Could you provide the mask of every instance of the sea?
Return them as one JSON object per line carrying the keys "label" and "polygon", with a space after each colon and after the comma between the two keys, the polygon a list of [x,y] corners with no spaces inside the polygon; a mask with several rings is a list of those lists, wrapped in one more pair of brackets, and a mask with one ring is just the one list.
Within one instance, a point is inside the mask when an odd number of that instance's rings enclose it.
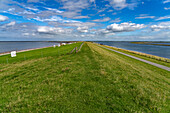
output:
{"label": "sea", "polygon": [[57,42],[34,42],[36,41],[32,42],[28,42],[26,41],[22,42],[16,41],[18,42],[13,41],[11,42],[5,41],[7,42],[0,41],[0,53],[8,52],[16,50],[14,51],[18,50],[16,51],[21,50],[31,49],[38,48],[47,47],[51,46],[56,45],[59,43]]}
{"label": "sea", "polygon": [[[166,46],[154,45],[138,44],[135,44],[128,41],[97,41],[95,42],[101,44],[115,47],[129,50],[140,52],[149,54],[158,56],[166,58],[169,58],[170,60],[170,46]],[[158,44],[166,44],[170,45],[170,42],[153,42],[151,43]]]}

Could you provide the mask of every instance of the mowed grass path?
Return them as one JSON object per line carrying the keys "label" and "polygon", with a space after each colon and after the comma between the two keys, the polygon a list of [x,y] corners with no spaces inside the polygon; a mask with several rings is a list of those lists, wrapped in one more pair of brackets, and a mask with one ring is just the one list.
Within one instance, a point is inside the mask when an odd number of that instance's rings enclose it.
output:
{"label": "mowed grass path", "polygon": [[41,58],[33,59],[28,60],[13,64],[9,64],[2,67],[0,73],[0,112],[70,112],[97,112],[95,113],[104,112],[167,112],[170,110],[168,106],[170,104],[168,100],[170,93],[170,77],[169,72],[147,64],[110,51],[106,50],[91,43],[85,43],[82,48],[80,52],[76,54],[57,56],[49,56]]}

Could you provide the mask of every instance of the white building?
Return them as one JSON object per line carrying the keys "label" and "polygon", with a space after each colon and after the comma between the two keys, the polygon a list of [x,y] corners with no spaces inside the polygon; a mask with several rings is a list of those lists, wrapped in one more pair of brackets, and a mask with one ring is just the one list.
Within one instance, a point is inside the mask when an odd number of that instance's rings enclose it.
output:
{"label": "white building", "polygon": [[62,43],[62,45],[66,45],[66,43]]}
{"label": "white building", "polygon": [[62,45],[59,44],[56,46],[60,47]]}

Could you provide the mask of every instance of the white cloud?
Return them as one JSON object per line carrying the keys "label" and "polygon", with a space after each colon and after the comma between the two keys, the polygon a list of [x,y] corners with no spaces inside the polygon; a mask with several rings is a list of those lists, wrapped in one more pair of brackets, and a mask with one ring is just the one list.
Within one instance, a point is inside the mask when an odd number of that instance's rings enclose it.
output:
{"label": "white cloud", "polygon": [[102,15],[98,15],[101,16],[105,16],[105,14],[100,14]]}
{"label": "white cloud", "polygon": [[79,36],[84,37],[86,36],[83,34]]}
{"label": "white cloud", "polygon": [[170,21],[168,22],[164,22],[157,24],[159,25],[153,25],[149,27],[154,31],[160,31],[162,29],[170,29]]}
{"label": "white cloud", "polygon": [[94,2],[95,4],[95,0],[90,0],[90,2]]}
{"label": "white cloud", "polygon": [[137,1],[136,0],[132,0],[131,3],[127,3],[126,0],[106,0],[110,2],[110,4],[114,9],[119,10],[123,9],[127,7],[132,10],[135,9],[133,8],[137,6]]}
{"label": "white cloud", "polygon": [[110,36],[115,35],[115,33],[108,33],[105,35]]}
{"label": "white cloud", "polygon": [[62,35],[70,33],[74,30],[70,29],[66,29],[58,27],[54,27],[44,26],[39,26],[37,30],[38,33],[43,34],[48,34],[55,35],[59,34],[61,35],[64,34]]}
{"label": "white cloud", "polygon": [[105,17],[107,18],[93,20],[95,22],[105,22],[110,20],[110,18],[109,17]]}
{"label": "white cloud", "polygon": [[109,0],[110,4],[114,7],[112,8],[119,9],[120,9],[120,10],[126,7],[127,7],[126,0]]}
{"label": "white cloud", "polygon": [[6,26],[13,26],[17,23],[15,21],[13,22],[9,22],[11,23],[6,24]]}
{"label": "white cloud", "polygon": [[39,0],[29,0],[26,2],[39,2]]}
{"label": "white cloud", "polygon": [[163,9],[167,10],[170,10],[170,7],[166,7]]}
{"label": "white cloud", "polygon": [[4,7],[2,7],[2,9],[1,8],[0,6],[1,11],[2,10],[4,11],[2,12],[8,13],[13,15],[17,15],[25,17],[29,15],[34,15],[39,12],[41,11],[35,7],[31,6],[32,7],[28,7],[31,5],[24,5],[21,3],[15,1],[15,2],[10,0],[6,0],[11,2],[7,3],[9,2],[5,3],[4,4],[8,5],[6,4],[11,4],[11,5]]}
{"label": "white cloud", "polygon": [[74,11],[73,10],[75,11],[76,9],[77,11],[83,9],[84,9],[89,6],[89,4],[87,0],[77,0],[79,1],[75,0],[71,0],[67,1],[69,0],[64,0],[63,5],[63,7],[61,8],[66,9]]}
{"label": "white cloud", "polygon": [[113,10],[109,10],[106,12],[113,12]]}
{"label": "white cloud", "polygon": [[65,26],[78,27],[88,26],[88,28],[95,26],[96,26],[96,23],[86,22],[67,22],[69,23],[64,23],[61,25]]}
{"label": "white cloud", "polygon": [[112,13],[112,15],[116,15],[118,13],[114,12],[116,13]]}
{"label": "white cloud", "polygon": [[23,33],[22,35],[27,36],[31,35],[28,33]]}
{"label": "white cloud", "polygon": [[2,25],[0,28],[4,29],[2,30],[8,30],[6,29],[11,30],[12,30],[13,26],[17,24],[16,23],[15,21],[13,22],[7,23]]}
{"label": "white cloud", "polygon": [[44,26],[40,26],[40,28],[39,26],[37,31],[40,33],[54,33],[55,32],[55,28],[53,27]]}
{"label": "white cloud", "polygon": [[160,17],[157,19],[155,20],[161,20],[170,19],[170,15],[166,15],[168,16]]}
{"label": "white cloud", "polygon": [[138,15],[140,16],[135,18],[136,19],[142,19],[151,18],[152,19],[156,17],[154,16],[148,16],[148,14],[140,14],[142,15]]}
{"label": "white cloud", "polygon": [[152,25],[151,28],[154,29],[165,29],[170,28],[170,26],[166,26],[158,25]]}
{"label": "white cloud", "polygon": [[34,11],[38,11],[40,9],[29,7],[24,7],[28,10]]}
{"label": "white cloud", "polygon": [[63,17],[72,18],[78,15],[81,15],[77,12],[73,11],[66,11],[58,15],[62,15]]}
{"label": "white cloud", "polygon": [[26,25],[22,25],[22,27],[26,28],[28,26]]}
{"label": "white cloud", "polygon": [[53,16],[50,18],[42,19],[39,17],[32,18],[38,21],[43,21],[41,22],[50,21],[63,21],[63,19],[61,17]]}
{"label": "white cloud", "polygon": [[57,9],[45,7],[45,9],[52,11],[54,11],[58,13],[63,13],[65,11],[61,11]]}
{"label": "white cloud", "polygon": [[88,16],[75,16],[77,17],[73,17],[73,19],[78,19],[89,18]]}
{"label": "white cloud", "polygon": [[2,22],[8,20],[8,17],[1,15],[0,16],[0,22]]}
{"label": "white cloud", "polygon": [[71,20],[67,20],[57,16],[53,16],[50,18],[42,19],[39,17],[32,18],[35,20],[45,22],[59,22],[64,23],[73,22],[77,22],[79,21]]}
{"label": "white cloud", "polygon": [[84,27],[79,27],[76,29],[80,32],[87,33],[88,31],[88,26],[82,26]]}
{"label": "white cloud", "polygon": [[157,41],[163,40],[161,41],[166,40],[164,41],[170,40],[170,32],[168,31],[164,31],[156,33],[155,33],[151,35],[139,36],[138,37],[139,39],[148,40],[159,40]]}
{"label": "white cloud", "polygon": [[111,33],[109,30],[103,29],[99,29],[97,33],[102,34],[106,34]]}
{"label": "white cloud", "polygon": [[111,36],[115,35],[115,33],[106,29],[99,29],[95,32],[96,36],[97,36],[101,37],[102,34],[102,37]]}
{"label": "white cloud", "polygon": [[14,8],[9,8],[8,11],[14,11],[16,9]]}
{"label": "white cloud", "polygon": [[165,0],[163,1],[164,5],[165,3],[169,3],[170,1],[170,0]]}
{"label": "white cloud", "polygon": [[101,9],[97,12],[99,13],[103,12],[107,9],[105,8]]}
{"label": "white cloud", "polygon": [[27,14],[34,15],[35,13],[30,11],[26,11],[26,10],[22,12],[19,12],[19,14]]}
{"label": "white cloud", "polygon": [[106,29],[113,32],[126,32],[138,30],[143,28],[146,27],[144,24],[142,24],[128,23],[114,24],[116,23],[112,24],[108,26],[107,27]]}
{"label": "white cloud", "polygon": [[109,22],[113,23],[120,22],[121,21],[120,18],[116,18],[116,19]]}
{"label": "white cloud", "polygon": [[61,0],[60,4],[61,4],[62,7],[59,8],[64,9],[65,9],[64,13],[61,14],[63,17],[72,18],[81,14],[82,10],[86,9],[92,5],[90,4],[94,4],[95,6],[95,0]]}

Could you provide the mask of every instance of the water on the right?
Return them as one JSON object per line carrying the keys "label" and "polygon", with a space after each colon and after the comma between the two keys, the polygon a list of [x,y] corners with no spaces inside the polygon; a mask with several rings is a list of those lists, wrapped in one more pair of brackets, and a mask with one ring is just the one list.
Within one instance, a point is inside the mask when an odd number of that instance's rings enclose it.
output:
{"label": "water on the right", "polygon": [[[149,54],[158,56],[166,58],[169,58],[170,60],[170,46],[155,45],[143,44],[137,44],[127,41],[99,41],[95,42],[101,44],[115,47],[129,50],[140,52]],[[152,44],[170,44],[170,42],[152,42]]]}

